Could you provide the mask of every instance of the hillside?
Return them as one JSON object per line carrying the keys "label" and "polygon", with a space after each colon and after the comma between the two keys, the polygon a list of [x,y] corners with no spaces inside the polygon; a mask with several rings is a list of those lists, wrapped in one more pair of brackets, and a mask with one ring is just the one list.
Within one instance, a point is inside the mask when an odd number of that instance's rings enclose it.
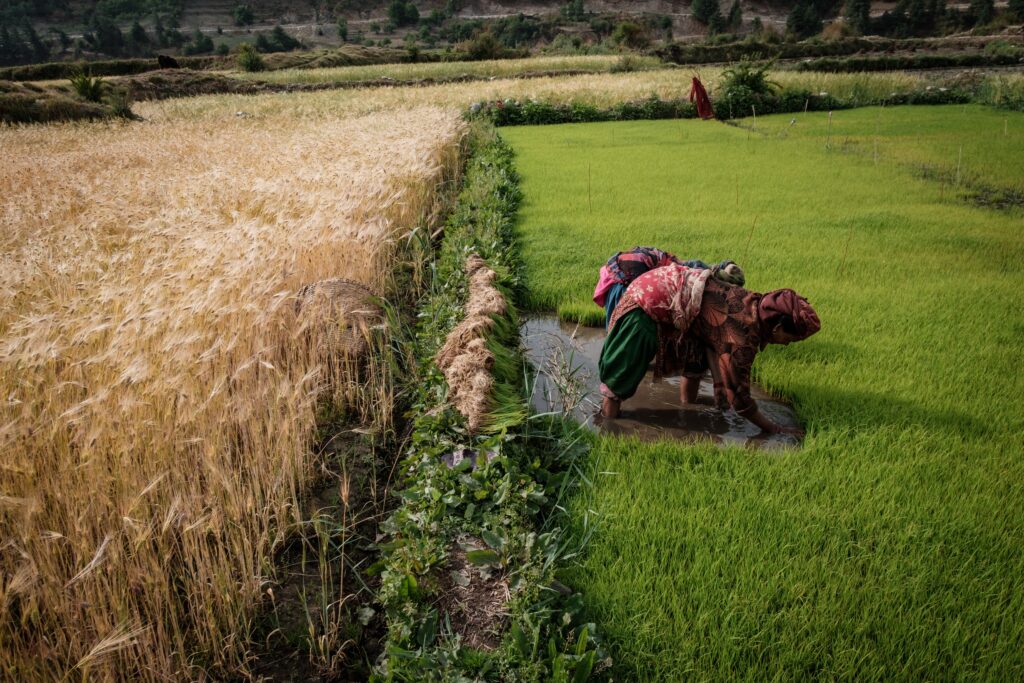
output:
{"label": "hillside", "polygon": [[601,52],[655,47],[675,41],[733,40],[754,35],[768,42],[796,38],[878,35],[897,38],[947,35],[968,30],[996,33],[1024,19],[1024,0],[972,0],[970,4],[934,0],[890,2],[860,0],[650,0],[336,0],[98,0],[18,0],[0,9],[0,66],[57,61],[176,55],[232,54],[243,43],[253,44],[262,53],[308,48],[332,48],[346,43],[371,47],[402,47],[415,52],[461,46],[482,34],[490,34],[474,58],[498,56],[501,50],[545,49],[560,53]]}

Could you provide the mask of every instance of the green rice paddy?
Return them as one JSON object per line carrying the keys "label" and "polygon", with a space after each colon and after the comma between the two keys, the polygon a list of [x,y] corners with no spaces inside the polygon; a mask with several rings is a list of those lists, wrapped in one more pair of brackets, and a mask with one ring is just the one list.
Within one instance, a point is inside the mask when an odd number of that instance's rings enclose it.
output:
{"label": "green rice paddy", "polygon": [[[593,486],[573,504],[579,535],[591,537],[585,558],[563,578],[585,593],[591,618],[604,630],[618,680],[846,679],[851,680],[1020,679],[1024,674],[1024,427],[1022,354],[1024,350],[1024,211],[983,209],[965,202],[945,183],[921,178],[912,165],[931,158],[947,164],[949,144],[981,147],[987,125],[1007,119],[1008,155],[991,146],[993,164],[977,167],[989,183],[1020,184],[1024,116],[979,108],[886,108],[882,126],[873,110],[835,114],[833,129],[848,125],[850,138],[885,134],[887,152],[879,157],[824,142],[811,121],[757,119],[769,136],[714,122],[672,121],[569,125],[503,130],[516,149],[525,198],[520,215],[520,240],[532,307],[595,323],[602,313],[589,299],[600,265],[615,251],[652,243],[685,258],[735,259],[745,268],[751,290],[792,287],[809,298],[822,317],[823,331],[807,341],[761,353],[754,370],[761,384],[793,401],[809,429],[803,449],[783,454],[626,440],[602,440],[595,452]],[[932,138],[902,132],[933,130]]]}

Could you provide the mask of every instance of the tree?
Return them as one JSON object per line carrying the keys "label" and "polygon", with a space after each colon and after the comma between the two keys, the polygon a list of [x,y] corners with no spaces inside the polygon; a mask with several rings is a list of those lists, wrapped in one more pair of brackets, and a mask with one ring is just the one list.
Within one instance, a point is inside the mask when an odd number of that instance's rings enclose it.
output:
{"label": "tree", "polygon": [[694,0],[691,7],[691,11],[694,17],[702,24],[709,25],[714,17],[720,14],[719,0]]}
{"label": "tree", "polygon": [[340,39],[345,43],[348,39],[348,25],[346,17],[339,17],[337,21],[337,33]]}
{"label": "tree", "polygon": [[41,62],[48,60],[50,52],[50,46],[41,39],[31,24],[27,20],[23,29],[28,41],[34,61]]}
{"label": "tree", "polygon": [[577,22],[585,20],[586,16],[586,12],[583,0],[569,0],[560,10],[563,17],[569,21]]}
{"label": "tree", "polygon": [[994,5],[994,0],[971,0],[970,5],[970,14],[974,17],[975,25],[978,26],[990,23],[993,19],[995,10]]}
{"label": "tree", "polygon": [[419,20],[419,12],[413,3],[407,0],[392,0],[388,8],[388,15],[390,22],[396,26],[404,26],[417,24]]}
{"label": "tree", "polygon": [[96,21],[92,34],[94,38],[92,42],[95,49],[100,52],[113,56],[121,56],[124,46],[124,37],[118,26],[108,19],[101,18]]}
{"label": "tree", "polygon": [[249,5],[239,5],[234,8],[234,21],[237,26],[247,26],[254,23],[254,13]]}
{"label": "tree", "polygon": [[800,0],[787,18],[787,31],[800,39],[811,37],[821,32],[822,28],[822,20],[817,9],[810,0]]}
{"label": "tree", "polygon": [[1009,12],[1015,15],[1016,19],[1020,21],[1024,21],[1024,0],[1009,0],[1008,7]]}
{"label": "tree", "polygon": [[53,28],[51,28],[51,31],[55,32],[62,51],[66,50],[71,46],[72,42],[71,38],[62,30]]}
{"label": "tree", "polygon": [[129,38],[132,43],[136,45],[144,45],[149,43],[149,37],[144,28],[138,21],[135,21],[130,29]]}
{"label": "tree", "polygon": [[870,28],[870,0],[847,0],[844,11],[844,16],[848,26],[859,34],[864,35],[868,33]]}
{"label": "tree", "polygon": [[214,44],[212,38],[204,34],[197,28],[194,33],[190,42],[185,46],[184,51],[186,55],[192,55],[209,53],[214,51]]}
{"label": "tree", "polygon": [[738,0],[734,0],[727,17],[726,23],[727,27],[730,31],[737,32],[742,28],[743,21],[741,8]]}

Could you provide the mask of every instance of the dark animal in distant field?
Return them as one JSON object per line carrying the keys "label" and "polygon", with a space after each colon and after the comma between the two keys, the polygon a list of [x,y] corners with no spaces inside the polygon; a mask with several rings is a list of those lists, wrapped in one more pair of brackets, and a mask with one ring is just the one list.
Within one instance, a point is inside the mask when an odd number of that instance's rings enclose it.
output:
{"label": "dark animal in distant field", "polygon": [[178,69],[180,66],[176,59],[170,56],[164,55],[158,55],[157,57],[160,70],[161,69]]}

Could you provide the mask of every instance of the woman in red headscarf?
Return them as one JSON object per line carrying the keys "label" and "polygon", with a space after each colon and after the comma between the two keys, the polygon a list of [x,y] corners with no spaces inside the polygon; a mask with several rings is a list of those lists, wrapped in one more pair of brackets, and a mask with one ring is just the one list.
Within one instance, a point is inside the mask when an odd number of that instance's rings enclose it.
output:
{"label": "woman in red headscarf", "polygon": [[771,343],[784,345],[807,338],[821,329],[818,316],[807,300],[787,288],[762,294],[722,283],[708,277],[708,271],[697,271],[675,264],[644,273],[630,285],[613,313],[599,363],[603,401],[601,414],[612,419],[618,415],[621,402],[634,394],[652,359],[656,360],[655,373],[662,376],[682,373],[691,377],[711,367],[716,403],[722,408],[730,407],[766,432],[792,431],[776,424],[762,414],[750,394],[750,373],[756,353]]}

